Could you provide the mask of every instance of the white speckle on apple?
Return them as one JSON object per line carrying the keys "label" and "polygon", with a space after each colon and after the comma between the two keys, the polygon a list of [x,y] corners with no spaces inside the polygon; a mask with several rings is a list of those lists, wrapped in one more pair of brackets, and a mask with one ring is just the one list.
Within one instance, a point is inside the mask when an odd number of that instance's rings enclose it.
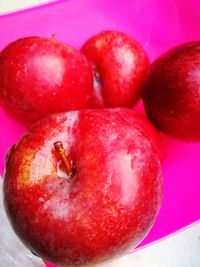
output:
{"label": "white speckle on apple", "polygon": [[63,201],[63,202],[59,200],[54,198],[53,200],[53,198],[51,199],[46,201],[43,207],[46,210],[50,210],[52,214],[55,217],[53,218],[59,219],[63,219],[67,217],[69,213],[69,209],[66,208],[67,203]]}
{"label": "white speckle on apple", "polygon": [[118,136],[117,133],[111,133],[109,136],[109,141],[112,142],[117,139]]}
{"label": "white speckle on apple", "polygon": [[51,153],[47,153],[49,152],[43,148],[39,149],[41,150],[38,150],[37,154],[33,160],[32,161],[30,168],[31,168],[30,175],[30,179],[32,183],[37,183],[40,178],[41,180],[44,175],[45,172],[46,175],[51,175],[52,169],[52,158]]}
{"label": "white speckle on apple", "polygon": [[79,118],[79,112],[77,111],[73,111],[71,112],[67,112],[66,114],[67,124],[68,122],[68,127],[72,130],[75,123],[77,123]]}
{"label": "white speckle on apple", "polygon": [[39,200],[39,202],[44,202],[44,198],[40,197]]}
{"label": "white speckle on apple", "polygon": [[[132,155],[125,150],[123,152],[123,150],[119,152],[114,152],[113,156],[109,159],[108,163],[109,165],[109,169],[113,169],[114,170],[112,175],[114,180],[115,179],[121,181],[123,178],[124,182],[120,184],[121,188],[120,187],[121,195],[121,204],[124,205],[128,204],[130,199],[130,196],[136,195],[136,193],[138,189],[138,183],[135,179],[137,178],[137,169],[133,168],[133,163],[132,165],[133,160]],[[118,167],[117,169],[113,168],[113,165]],[[128,177],[129,177],[132,176],[132,180],[127,178]]]}
{"label": "white speckle on apple", "polygon": [[130,169],[131,165],[132,157],[130,153],[129,153],[124,156],[125,162],[126,160]]}
{"label": "white speckle on apple", "polygon": [[196,70],[195,68],[192,72],[188,73],[188,81],[191,82],[191,81],[194,82],[200,83],[200,70],[198,67]]}
{"label": "white speckle on apple", "polygon": [[129,77],[129,76],[135,68],[135,60],[136,60],[134,55],[132,51],[126,46],[124,46],[119,49],[117,48],[115,52],[115,54],[117,61],[121,66],[120,70],[123,77]]}
{"label": "white speckle on apple", "polygon": [[77,111],[73,111],[71,112],[67,112],[66,115],[66,120],[67,118],[66,122],[68,129],[69,129],[67,138],[68,140],[68,145],[69,143],[71,147],[74,143],[74,139],[73,132],[74,126],[77,122],[78,124],[79,118],[79,112]]}
{"label": "white speckle on apple", "polygon": [[[37,75],[39,76],[37,76],[41,81],[48,81],[46,82],[51,83],[53,82],[53,85],[58,84],[56,85],[61,85],[63,77],[64,67],[64,60],[63,62],[60,58],[58,59],[57,57],[49,55],[43,55],[39,57],[35,57],[29,64],[38,72]],[[54,79],[52,81],[52,77],[53,75]],[[39,66],[43,66],[42,68]]]}

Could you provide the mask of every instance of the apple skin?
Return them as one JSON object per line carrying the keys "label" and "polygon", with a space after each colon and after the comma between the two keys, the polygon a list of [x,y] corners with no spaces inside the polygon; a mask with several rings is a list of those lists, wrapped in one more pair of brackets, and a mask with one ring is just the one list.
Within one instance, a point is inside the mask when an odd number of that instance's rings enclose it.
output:
{"label": "apple skin", "polygon": [[[143,133],[149,140],[153,146],[157,154],[162,165],[163,165],[167,157],[167,153],[164,145],[160,136],[160,134],[157,130],[149,120],[147,116],[143,114],[136,112],[134,112],[134,116],[130,116],[129,121],[130,122],[131,120],[131,124],[136,124],[140,129]],[[127,110],[124,108],[120,110],[121,114],[125,113],[124,115],[125,119],[126,117]]]}
{"label": "apple skin", "polygon": [[171,49],[162,55],[152,64],[142,92],[145,108],[150,119],[158,129],[176,138],[179,138],[186,141],[200,141],[200,41],[185,43]]}
{"label": "apple skin", "polygon": [[[85,264],[94,264],[120,256],[132,249],[146,236],[153,224],[161,206],[162,192],[162,178],[160,161],[155,147],[150,140],[147,133],[151,131],[151,127],[145,130],[139,126],[145,123],[145,119],[128,109],[103,109],[74,111],[51,115],[33,125],[7,155],[4,179],[4,201],[7,214],[16,233],[30,250],[37,255],[61,266],[79,266]],[[66,153],[73,162],[75,169],[73,175],[67,176],[64,170],[62,161],[56,152],[53,145],[57,140],[62,142]]]}
{"label": "apple skin", "polygon": [[140,97],[142,83],[149,66],[149,60],[145,51],[139,43],[131,37],[124,33],[116,31],[103,31],[89,39],[83,46],[81,50],[91,63],[93,70],[93,78],[94,82],[93,91],[93,95],[90,104],[92,108],[107,107],[132,107],[136,104]]}
{"label": "apple skin", "polygon": [[86,58],[77,50],[60,42],[56,41],[54,37],[50,38],[36,37],[27,37],[15,41],[9,44],[0,54],[0,102],[9,113],[21,122],[29,125],[47,115],[52,113],[84,108],[88,106],[88,102],[92,91],[92,70]]}

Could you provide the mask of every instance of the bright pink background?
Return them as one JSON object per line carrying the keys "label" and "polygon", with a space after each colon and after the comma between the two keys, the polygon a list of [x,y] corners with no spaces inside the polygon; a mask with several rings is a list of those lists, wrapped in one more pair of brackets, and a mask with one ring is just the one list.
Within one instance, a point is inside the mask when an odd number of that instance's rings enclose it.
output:
{"label": "bright pink background", "polygon": [[[38,35],[50,37],[54,32],[58,39],[79,48],[87,38],[93,34],[106,29],[117,29],[128,33],[141,42],[152,60],[161,53],[170,47],[182,42],[199,39],[199,31],[200,3],[198,0],[194,1],[182,0],[164,0],[166,1],[146,0],[118,1],[114,0],[104,1],[76,0],[70,1],[61,1],[47,6],[0,17],[0,49],[12,41],[20,37],[32,35]],[[162,135],[162,138],[167,151],[167,157],[164,167],[164,182],[165,188],[163,204],[161,211],[153,228],[142,244],[145,244],[160,238],[186,225],[191,223],[200,218],[200,195],[199,191],[200,187],[200,143],[187,144]],[[0,135],[1,139],[0,146],[0,172],[2,175],[5,154],[9,147],[19,139],[25,128],[14,121],[0,109],[0,116],[1,128]]]}

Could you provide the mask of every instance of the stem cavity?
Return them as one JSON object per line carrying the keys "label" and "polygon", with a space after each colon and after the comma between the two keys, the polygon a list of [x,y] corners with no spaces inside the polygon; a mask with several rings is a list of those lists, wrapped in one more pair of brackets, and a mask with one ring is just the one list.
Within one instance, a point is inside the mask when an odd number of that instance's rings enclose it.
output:
{"label": "stem cavity", "polygon": [[65,166],[67,175],[71,175],[73,171],[73,167],[72,163],[69,158],[65,153],[64,146],[63,148],[63,143],[60,141],[58,141],[54,143],[54,147],[57,152],[60,156],[60,157],[62,160]]}

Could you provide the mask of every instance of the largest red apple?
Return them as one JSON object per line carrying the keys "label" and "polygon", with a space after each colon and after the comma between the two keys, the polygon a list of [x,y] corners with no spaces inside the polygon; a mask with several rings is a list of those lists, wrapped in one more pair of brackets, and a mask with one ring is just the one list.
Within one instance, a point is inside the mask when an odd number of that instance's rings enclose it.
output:
{"label": "largest red apple", "polygon": [[9,44],[0,54],[0,99],[1,103],[12,116],[24,123],[30,124],[51,113],[84,108],[88,105],[88,101],[92,90],[92,71],[85,57],[80,52],[69,46],[55,40],[55,38],[27,37],[15,41]]}
{"label": "largest red apple", "polygon": [[[121,255],[134,247],[147,234],[153,223],[160,208],[162,191],[161,169],[152,135],[150,139],[147,134],[151,132],[151,127],[147,122],[148,127],[140,127],[145,124],[144,118],[134,114],[131,110],[121,109],[111,110],[85,110],[59,114],[50,116],[34,125],[22,138],[7,156],[6,169],[4,181],[5,204],[8,215],[16,233],[30,249],[34,253],[61,266],[66,266],[97,263]],[[72,172],[67,175],[68,167],[64,164],[67,156],[71,159]],[[65,150],[65,156],[62,150],[61,141]]]}

